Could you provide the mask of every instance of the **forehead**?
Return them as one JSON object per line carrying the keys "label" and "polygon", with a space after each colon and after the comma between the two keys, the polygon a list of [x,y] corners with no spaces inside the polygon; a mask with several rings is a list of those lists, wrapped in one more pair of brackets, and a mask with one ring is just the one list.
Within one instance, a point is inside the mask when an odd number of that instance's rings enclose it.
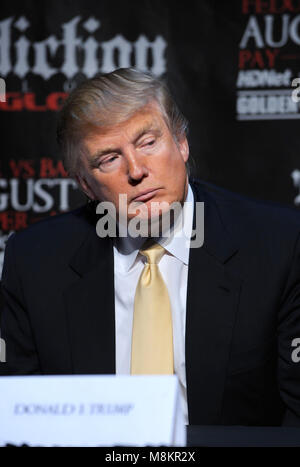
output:
{"label": "forehead", "polygon": [[96,138],[98,143],[107,141],[109,139],[121,139],[125,137],[134,138],[138,137],[139,135],[148,131],[168,131],[168,127],[160,108],[157,103],[152,103],[143,107],[126,120],[114,125],[101,127],[96,129],[85,138],[85,143],[92,143]]}

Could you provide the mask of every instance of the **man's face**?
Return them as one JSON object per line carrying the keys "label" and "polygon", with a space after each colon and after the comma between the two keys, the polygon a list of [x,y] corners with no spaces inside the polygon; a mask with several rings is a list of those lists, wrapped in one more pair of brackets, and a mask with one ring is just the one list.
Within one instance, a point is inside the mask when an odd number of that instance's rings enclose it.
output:
{"label": "man's face", "polygon": [[[151,202],[167,202],[169,207],[173,202],[184,202],[187,194],[188,180],[185,165],[189,155],[189,150],[186,137],[176,142],[163,118],[159,106],[154,102],[144,107],[125,122],[116,125],[103,128],[85,138],[83,142],[87,150],[87,156],[82,158],[80,170],[77,179],[83,190],[91,199],[112,202],[115,206],[117,214],[126,215],[129,220],[139,214],[141,218],[145,218],[145,210],[149,219],[155,217],[153,209],[151,213]],[[126,207],[119,208],[119,194],[127,195]],[[135,210],[142,202],[144,210],[139,212]],[[169,210],[165,208],[160,210],[160,214]]]}

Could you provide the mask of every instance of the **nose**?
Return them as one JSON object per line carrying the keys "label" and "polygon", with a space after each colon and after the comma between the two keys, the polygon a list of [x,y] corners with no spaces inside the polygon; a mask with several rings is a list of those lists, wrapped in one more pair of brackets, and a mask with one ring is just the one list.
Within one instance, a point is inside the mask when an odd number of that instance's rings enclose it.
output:
{"label": "nose", "polygon": [[148,175],[148,170],[146,166],[144,161],[143,156],[137,154],[136,151],[132,150],[133,151],[128,151],[128,152],[126,156],[127,165],[128,177],[130,181],[137,181]]}

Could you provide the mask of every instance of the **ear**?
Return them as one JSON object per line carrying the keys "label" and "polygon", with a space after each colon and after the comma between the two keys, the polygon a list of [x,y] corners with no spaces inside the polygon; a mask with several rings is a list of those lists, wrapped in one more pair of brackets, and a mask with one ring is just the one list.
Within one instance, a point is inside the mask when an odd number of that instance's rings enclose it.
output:
{"label": "ear", "polygon": [[189,157],[189,145],[187,139],[185,135],[184,135],[179,139],[178,146],[184,162],[186,163]]}
{"label": "ear", "polygon": [[96,197],[93,191],[87,181],[85,177],[81,174],[77,174],[76,173],[75,178],[79,186],[86,196],[91,199],[95,201]]}

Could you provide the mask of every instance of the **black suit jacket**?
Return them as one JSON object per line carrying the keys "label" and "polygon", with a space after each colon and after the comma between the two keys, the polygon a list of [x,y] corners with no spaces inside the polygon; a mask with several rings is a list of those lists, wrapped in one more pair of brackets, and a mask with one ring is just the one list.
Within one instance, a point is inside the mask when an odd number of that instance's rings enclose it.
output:
{"label": "black suit jacket", "polygon": [[[300,364],[292,361],[292,340],[300,337],[300,213],[294,209],[256,201],[194,179],[191,183],[195,200],[205,202],[205,238],[203,247],[190,249],[187,296],[186,323],[186,368],[189,423],[204,425],[246,425],[269,426],[282,424],[300,426]],[[6,249],[3,276],[3,291],[5,303],[1,321],[2,338],[6,340],[7,362],[1,364],[1,374],[115,374],[114,276],[112,239],[98,237],[95,230],[96,216],[85,206],[69,213],[49,218],[11,236]]]}

